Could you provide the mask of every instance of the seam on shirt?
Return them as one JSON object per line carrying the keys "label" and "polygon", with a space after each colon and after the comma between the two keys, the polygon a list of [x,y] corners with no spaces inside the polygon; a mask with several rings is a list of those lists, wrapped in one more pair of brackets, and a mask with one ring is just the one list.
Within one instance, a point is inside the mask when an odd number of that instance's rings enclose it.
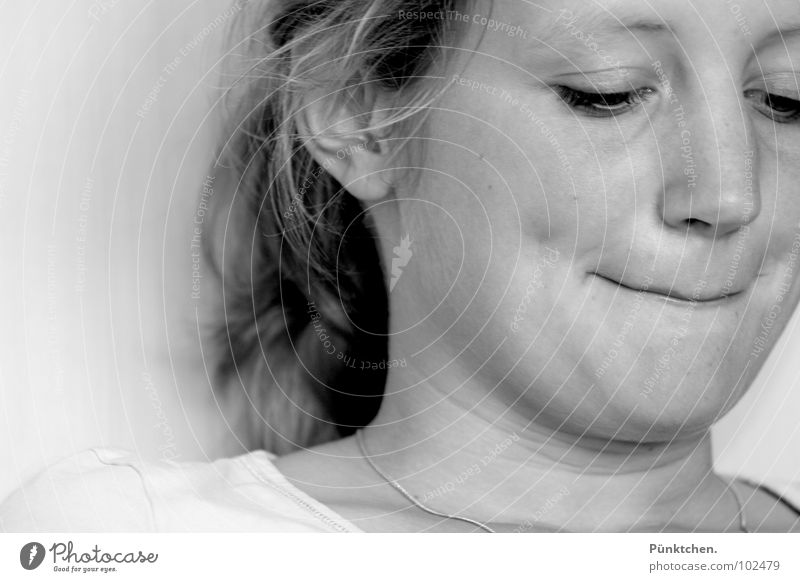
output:
{"label": "seam on shirt", "polygon": [[782,495],[766,484],[756,482],[749,479],[743,479],[741,480],[764,492],[777,501],[783,504],[798,516],[800,516],[800,508],[796,506]]}
{"label": "seam on shirt", "polygon": [[99,450],[95,448],[90,449],[97,458],[100,463],[109,466],[125,466],[131,468],[138,476],[141,482],[144,495],[147,501],[150,526],[151,531],[155,532],[159,531],[156,525],[156,521],[154,504],[150,496],[146,482],[143,474],[137,466],[129,462],[117,462],[114,459],[110,460],[103,459],[99,452]]}
{"label": "seam on shirt", "polygon": [[293,502],[309,512],[320,521],[342,533],[357,533],[353,528],[348,527],[337,521],[291,491],[277,484],[258,466],[254,463],[246,455],[234,460],[240,461],[260,482],[265,484],[275,491],[292,500]]}

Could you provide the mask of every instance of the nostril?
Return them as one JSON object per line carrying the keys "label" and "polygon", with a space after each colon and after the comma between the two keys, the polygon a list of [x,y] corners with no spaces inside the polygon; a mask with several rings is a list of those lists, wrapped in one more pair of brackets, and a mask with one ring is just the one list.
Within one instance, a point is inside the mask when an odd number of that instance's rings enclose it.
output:
{"label": "nostril", "polygon": [[698,226],[710,226],[710,224],[700,219],[692,218],[690,218],[686,220],[687,227]]}

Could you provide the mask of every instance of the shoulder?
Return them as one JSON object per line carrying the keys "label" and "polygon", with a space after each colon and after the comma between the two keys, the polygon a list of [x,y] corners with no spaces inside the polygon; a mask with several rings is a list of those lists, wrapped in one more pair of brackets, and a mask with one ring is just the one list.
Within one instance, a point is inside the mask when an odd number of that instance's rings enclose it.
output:
{"label": "shoulder", "polygon": [[790,480],[770,479],[765,482],[760,484],[759,487],[766,492],[777,501],[783,504],[793,514],[800,520],[800,481],[796,480]]}
{"label": "shoulder", "polygon": [[743,499],[748,521],[758,527],[757,531],[772,532],[800,532],[800,481],[790,481],[771,478],[760,480],[745,478],[739,478],[736,482],[743,486],[745,495]]}
{"label": "shoulder", "polygon": [[131,453],[115,449],[91,449],[54,464],[7,499],[0,507],[0,530],[11,531],[184,531],[193,532],[250,531],[271,532],[358,531],[327,508],[292,486],[271,462],[276,456],[264,451],[257,451],[234,457],[207,462],[143,461]]}
{"label": "shoulder", "polygon": [[140,476],[132,465],[117,462],[129,456],[123,451],[112,449],[89,449],[65,458],[49,466],[0,503],[0,530],[8,532],[15,531],[144,531],[151,528],[150,513]]}

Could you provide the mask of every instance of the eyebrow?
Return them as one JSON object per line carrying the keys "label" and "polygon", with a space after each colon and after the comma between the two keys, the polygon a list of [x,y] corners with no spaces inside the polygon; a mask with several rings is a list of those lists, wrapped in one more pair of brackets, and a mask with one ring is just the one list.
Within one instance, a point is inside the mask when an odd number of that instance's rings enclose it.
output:
{"label": "eyebrow", "polygon": [[606,32],[631,31],[636,31],[652,33],[667,33],[674,34],[672,28],[664,22],[643,18],[626,19],[604,18],[604,22],[597,29]]}
{"label": "eyebrow", "polygon": [[608,35],[623,32],[643,32],[653,34],[674,34],[673,29],[666,23],[651,17],[631,16],[616,16],[596,7],[587,7],[578,11],[564,10],[557,12],[554,20],[547,22],[544,28],[537,32],[536,38],[539,42],[547,44],[562,44],[562,40],[568,40],[573,36],[569,30],[580,31],[585,34]]}
{"label": "eyebrow", "polygon": [[768,35],[768,38],[777,36],[778,38],[791,37],[795,36],[800,35],[800,21],[795,22],[791,22],[787,24],[779,30],[774,31]]}
{"label": "eyebrow", "polygon": [[[541,26],[534,30],[533,38],[524,44],[529,52],[537,52],[549,46],[563,50],[570,46],[586,44],[580,40],[578,32],[588,35],[592,35],[598,40],[613,42],[625,37],[624,32],[632,33],[639,32],[660,36],[669,35],[674,38],[678,38],[678,34],[667,21],[651,15],[633,14],[617,15],[596,6],[584,6],[573,11],[568,9],[553,10],[554,19],[540,19]],[[757,48],[768,43],[774,43],[776,39],[784,42],[793,41],[800,36],[800,20],[786,18],[783,22],[773,21],[780,28],[765,35],[753,48]]]}
{"label": "eyebrow", "polygon": [[[610,13],[596,7],[588,7],[580,12],[572,14],[576,17],[569,22],[585,32],[592,32],[604,34],[627,31],[634,31],[650,33],[668,33],[675,36],[675,31],[665,21],[647,17],[627,16],[617,17]],[[768,36],[791,37],[800,34],[800,20],[792,20],[784,23],[781,28],[772,32]],[[542,40],[552,40],[557,33],[558,26],[568,27],[559,15],[551,25],[547,32],[542,36]],[[774,24],[782,24],[778,22]]]}

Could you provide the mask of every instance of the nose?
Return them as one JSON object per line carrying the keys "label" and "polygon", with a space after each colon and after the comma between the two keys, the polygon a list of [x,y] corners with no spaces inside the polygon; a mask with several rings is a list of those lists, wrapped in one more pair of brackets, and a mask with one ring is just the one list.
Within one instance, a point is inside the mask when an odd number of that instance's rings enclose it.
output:
{"label": "nose", "polygon": [[725,105],[704,103],[692,112],[685,104],[675,110],[676,117],[671,139],[663,141],[662,158],[665,168],[665,191],[662,205],[663,221],[676,229],[687,230],[711,238],[723,238],[755,219],[760,212],[761,202],[758,181],[758,153],[750,116],[743,101],[735,98]]}

